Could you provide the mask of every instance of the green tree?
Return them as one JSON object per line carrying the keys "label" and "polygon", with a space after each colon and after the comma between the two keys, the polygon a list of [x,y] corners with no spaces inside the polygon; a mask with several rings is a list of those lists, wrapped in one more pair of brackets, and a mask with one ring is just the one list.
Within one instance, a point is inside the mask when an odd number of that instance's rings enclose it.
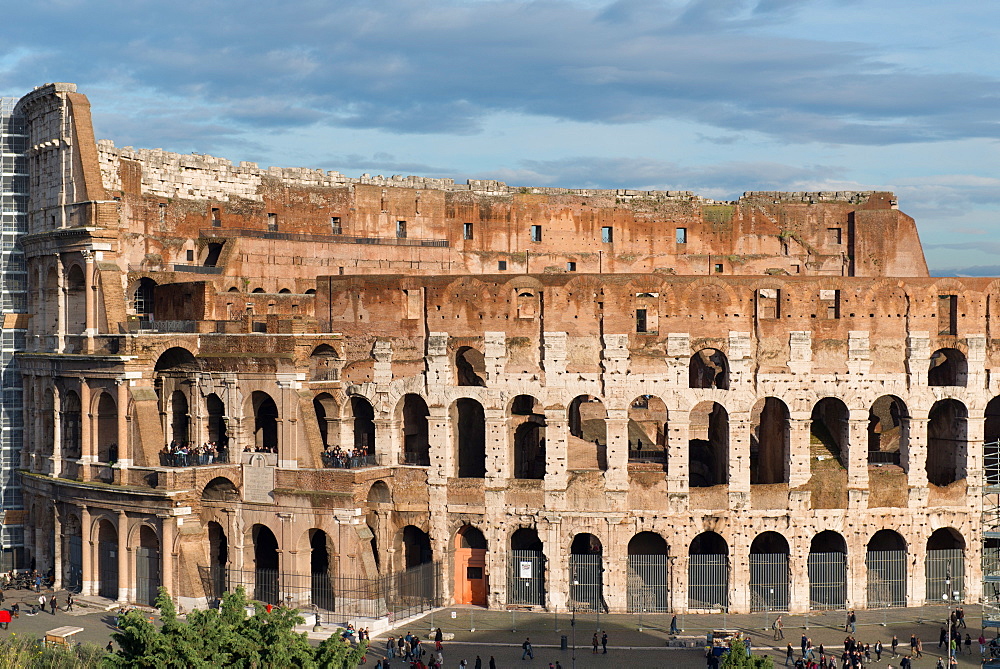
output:
{"label": "green tree", "polygon": [[729,645],[730,651],[723,656],[720,665],[720,669],[774,669],[773,661],[770,657],[754,655],[747,656],[746,647],[742,640],[733,640]]}
{"label": "green tree", "polygon": [[294,632],[294,626],[305,621],[298,611],[279,607],[268,613],[261,603],[252,602],[254,612],[251,616],[246,610],[252,605],[241,586],[236,592],[225,594],[218,610],[194,610],[183,621],[178,619],[174,605],[167,592],[162,587],[155,603],[160,612],[160,627],[156,626],[141,613],[131,612],[122,617],[119,626],[121,631],[112,635],[120,649],[105,660],[105,667],[171,668],[175,667],[210,668],[224,666],[239,669],[256,669],[292,666],[310,669],[354,669],[366,651],[367,641],[353,647],[343,639],[339,631],[316,648],[310,645],[305,634]]}

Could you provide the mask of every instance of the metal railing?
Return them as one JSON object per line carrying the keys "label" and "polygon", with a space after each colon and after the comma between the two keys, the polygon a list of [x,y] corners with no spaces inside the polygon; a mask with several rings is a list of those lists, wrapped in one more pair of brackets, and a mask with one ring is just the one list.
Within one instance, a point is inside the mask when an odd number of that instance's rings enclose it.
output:
{"label": "metal railing", "polygon": [[890,464],[899,465],[901,461],[900,452],[868,451],[868,464]]}
{"label": "metal railing", "polygon": [[358,456],[343,454],[339,456],[324,450],[321,454],[321,459],[324,468],[343,469],[352,469],[377,466],[375,456],[370,454],[366,455]]}
{"label": "metal railing", "polygon": [[212,266],[194,265],[182,264],[173,264],[173,271],[178,272],[183,272],[205,274],[223,274],[224,267]]}
{"label": "metal railing", "polygon": [[445,239],[429,239],[398,237],[377,237],[346,235],[330,235],[299,233],[287,233],[249,229],[215,228],[199,230],[200,237],[245,237],[276,240],[321,243],[334,243],[403,246],[450,247],[450,242]]}
{"label": "metal railing", "polygon": [[220,464],[228,464],[228,450],[217,450],[214,454],[190,452],[186,453],[165,453],[161,452],[159,455],[161,466],[170,467],[178,467],[201,466]]}

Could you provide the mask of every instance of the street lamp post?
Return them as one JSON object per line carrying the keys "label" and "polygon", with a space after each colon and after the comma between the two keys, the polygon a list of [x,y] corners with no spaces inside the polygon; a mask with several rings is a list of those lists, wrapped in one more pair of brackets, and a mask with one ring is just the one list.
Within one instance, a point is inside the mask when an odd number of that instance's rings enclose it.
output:
{"label": "street lamp post", "polygon": [[[951,611],[949,610],[947,615],[948,635],[946,648],[949,659],[949,664],[953,656],[951,648],[953,639],[952,618]],[[946,603],[949,600],[951,588],[951,565],[950,561],[946,565],[946,576],[945,580],[946,588],[942,598]]]}

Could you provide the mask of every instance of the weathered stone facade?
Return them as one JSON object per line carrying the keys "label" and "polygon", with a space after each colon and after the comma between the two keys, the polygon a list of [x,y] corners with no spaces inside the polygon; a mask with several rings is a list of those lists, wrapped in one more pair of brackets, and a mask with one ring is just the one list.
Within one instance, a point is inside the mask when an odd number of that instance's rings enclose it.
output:
{"label": "weathered stone facade", "polygon": [[[441,601],[563,610],[584,604],[609,610],[804,609],[920,604],[936,595],[935,560],[956,558],[966,602],[980,597],[978,513],[984,439],[1000,436],[1000,381],[992,375],[1000,285],[993,279],[930,279],[912,220],[899,210],[891,193],[748,193],[737,202],[711,202],[690,193],[509,188],[503,183],[371,177],[271,168],[94,142],[86,99],[68,84],[40,87],[20,101],[30,125],[31,205],[25,247],[30,280],[28,351],[20,356],[27,410],[22,478],[30,526],[26,542],[36,566],[89,593],[143,602],[160,583],[190,606],[213,596],[216,573],[239,574],[261,597],[322,604],[317,578],[366,582],[434,562],[443,565]],[[225,464],[162,453],[170,443],[227,444]],[[330,449],[354,452],[351,468],[332,468]]]}

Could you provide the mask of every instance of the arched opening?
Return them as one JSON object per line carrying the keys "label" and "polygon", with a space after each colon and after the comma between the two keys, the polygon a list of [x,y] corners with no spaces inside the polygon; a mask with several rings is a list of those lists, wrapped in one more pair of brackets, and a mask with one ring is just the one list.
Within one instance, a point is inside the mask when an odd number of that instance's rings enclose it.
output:
{"label": "arched opening", "polygon": [[55,429],[55,397],[52,389],[48,388],[43,391],[41,406],[41,412],[42,432],[40,436],[39,447],[39,454],[46,456],[51,456],[55,447],[54,441]]}
{"label": "arched opening", "polygon": [[428,423],[429,410],[423,398],[415,394],[408,394],[403,397],[402,408],[402,432],[404,448],[404,464],[430,466]]}
{"label": "arched opening", "polygon": [[487,606],[488,584],[488,577],[486,573],[486,559],[488,544],[482,532],[473,526],[467,525],[459,529],[455,537],[454,555],[455,573],[454,587],[455,593],[455,601],[457,605],[469,604],[479,606]]}
{"label": "arched opening", "polygon": [[602,471],[607,471],[607,451],[606,410],[600,399],[589,395],[575,397],[568,410],[569,430],[567,465],[569,470],[579,470],[596,469]]}
{"label": "arched opening", "polygon": [[750,454],[751,484],[769,484],[788,483],[788,474],[790,433],[789,420],[789,410],[783,401],[774,397],[769,397],[755,403],[751,415]]}
{"label": "arched opening", "polygon": [[931,355],[927,380],[928,386],[966,386],[968,369],[965,355],[957,349],[951,348],[944,348],[936,351]]}
{"label": "arched opening", "polygon": [[217,462],[228,462],[228,430],[224,404],[217,394],[211,392],[206,399],[208,440],[216,445]]}
{"label": "arched opening", "polygon": [[328,534],[324,531],[317,529],[310,529],[309,534],[310,551],[311,597],[311,603],[321,608],[331,611],[335,610],[335,599],[331,574],[331,564]]}
{"label": "arched opening", "polygon": [[278,294],[291,294],[291,290],[287,288],[283,288],[278,291]]}
{"label": "arched opening", "polygon": [[115,527],[109,520],[103,519],[98,522],[98,574],[99,578],[98,593],[100,597],[114,600],[118,599],[119,578],[118,567],[118,535]]}
{"label": "arched opening", "polygon": [[401,576],[402,582],[402,594],[413,601],[431,605],[435,600],[436,586],[435,578],[436,574],[430,537],[426,532],[412,525],[408,525],[402,529],[402,556],[404,561],[405,573]]}
{"label": "arched opening", "polygon": [[846,458],[849,441],[849,409],[843,401],[836,398],[828,397],[822,399],[814,405],[811,415],[810,434],[810,460],[813,466],[818,462],[822,463],[832,459],[840,468],[846,467]]}
{"label": "arched opening", "polygon": [[255,581],[254,598],[265,603],[276,604],[280,603],[279,580],[279,548],[277,540],[271,529],[264,525],[256,524],[252,528],[251,532],[253,547]]}
{"label": "arched opening", "polygon": [[334,381],[339,379],[339,368],[338,364],[339,358],[337,351],[332,346],[325,344],[321,344],[314,349],[310,356],[310,378],[314,381]]}
{"label": "arched opening", "polygon": [[1000,397],[995,397],[987,404],[984,414],[984,458],[983,465],[986,485],[1000,485]]}
{"label": "arched opening", "polygon": [[710,389],[714,388],[725,390],[729,389],[729,374],[727,358],[723,352],[712,348],[705,348],[692,355],[689,366],[689,388]]}
{"label": "arched opening", "polygon": [[136,317],[143,321],[154,321],[154,305],[156,282],[147,277],[142,277],[132,293],[132,306]]}
{"label": "arched opening", "polygon": [[668,544],[660,535],[653,532],[640,532],[631,539],[628,545],[627,604],[629,612],[650,612],[665,613],[670,610],[669,583]]}
{"label": "arched opening", "polygon": [[207,267],[216,267],[218,263],[224,244],[224,242],[211,242],[207,244],[205,257],[203,265]]}
{"label": "arched opening", "polygon": [[187,396],[181,390],[175,390],[171,395],[171,433],[172,441],[178,445],[185,445],[190,441],[189,436],[189,413]]}
{"label": "arched opening", "polygon": [[485,358],[479,350],[471,347],[460,347],[456,354],[455,366],[457,385],[462,386],[474,386],[485,387],[486,368],[485,363]]}
{"label": "arched opening", "polygon": [[909,431],[909,417],[905,403],[896,396],[886,395],[878,398],[872,405],[869,412],[868,437],[868,465],[901,465],[901,453],[906,449]]}
{"label": "arched opening", "polygon": [[837,610],[846,608],[847,596],[847,571],[846,567],[847,545],[843,536],[833,531],[827,530],[817,534],[812,538],[808,560],[808,571],[810,591],[810,610]]}
{"label": "arched opening", "polygon": [[80,593],[82,586],[82,553],[83,541],[81,520],[74,514],[69,514],[63,524],[63,548],[66,558],[63,562],[63,586],[68,592]]}
{"label": "arched opening", "polygon": [[403,530],[404,557],[405,569],[411,569],[426,564],[432,563],[433,559],[433,554],[429,535],[422,530],[412,525],[407,525]]}
{"label": "arched opening", "polygon": [[460,398],[454,404],[452,410],[452,423],[458,427],[455,435],[457,452],[458,478],[484,478],[486,474],[486,437],[485,414],[483,407],[478,401],[467,398]]}
{"label": "arched opening", "polygon": [[576,534],[571,545],[570,566],[570,600],[576,610],[586,610],[597,611],[606,610],[603,595],[603,548],[599,539],[591,533]]}
{"label": "arched opening", "polygon": [[266,293],[264,289],[260,287],[256,288],[251,292],[254,294],[261,294]]}
{"label": "arched opening", "polygon": [[728,544],[719,534],[709,531],[697,535],[690,544],[688,555],[688,605],[690,609],[713,610],[728,610],[729,572],[729,563]]}
{"label": "arched opening", "polygon": [[514,474],[515,479],[543,479],[546,470],[545,436],[546,418],[536,399],[527,395],[519,395],[514,398],[511,407],[511,416],[509,420],[512,431]]}
{"label": "arched opening", "polygon": [[928,415],[926,468],[928,483],[939,486],[945,486],[966,477],[966,461],[968,452],[967,429],[967,411],[962,403],[953,399],[937,401],[932,407]]}
{"label": "arched opening", "polygon": [[353,447],[369,455],[374,455],[376,434],[376,428],[374,420],[374,408],[366,398],[359,396],[352,396],[350,400],[350,408],[353,419]]}
{"label": "arched opening", "polygon": [[789,547],[785,538],[777,532],[764,532],[755,538],[750,547],[750,596],[751,612],[787,611],[789,600]]}
{"label": "arched opening", "polygon": [[313,400],[313,405],[322,444],[324,449],[331,449],[339,446],[338,421],[338,409],[333,396],[328,393],[320,393]]}
{"label": "arched opening", "polygon": [[78,335],[84,333],[87,326],[86,321],[86,282],[83,269],[78,265],[73,264],[68,270],[66,277],[66,298],[65,305],[66,325],[65,332],[70,335]]}
{"label": "arched opening", "polygon": [[366,498],[369,505],[386,504],[391,504],[392,500],[391,490],[387,484],[383,481],[375,481],[372,485]]}
{"label": "arched opening", "polygon": [[643,395],[630,402],[628,413],[628,428],[629,462],[662,464],[665,472],[667,461],[666,453],[667,439],[668,415],[665,403],[658,397],[650,395]]}
{"label": "arched opening", "polygon": [[231,503],[239,500],[239,494],[238,490],[232,481],[225,477],[220,476],[212,479],[204,488],[202,492],[201,498],[203,502],[224,502]]}
{"label": "arched opening", "polygon": [[118,419],[117,404],[109,392],[101,392],[97,405],[97,440],[98,462],[112,463],[117,461],[118,453],[117,439],[118,429]]}
{"label": "arched opening", "polygon": [[701,402],[690,411],[689,426],[689,487],[706,487],[728,483],[729,464],[728,460],[729,446],[729,428],[728,413],[722,405],[714,402]]}
{"label": "arched opening", "polygon": [[209,572],[212,591],[210,596],[214,599],[219,599],[226,590],[226,572],[228,568],[229,555],[228,542],[225,531],[220,523],[210,520],[207,525],[209,546]]}
{"label": "arched opening", "polygon": [[156,533],[152,528],[146,525],[141,525],[139,531],[139,545],[136,550],[135,558],[136,580],[136,602],[150,606],[154,605],[160,585],[160,543]]}
{"label": "arched opening", "polygon": [[519,605],[543,606],[545,598],[545,559],[542,544],[535,529],[527,528],[520,528],[511,535],[510,544],[511,551],[508,560],[508,572],[507,605]]}
{"label": "arched opening", "polygon": [[905,607],[907,595],[907,546],[902,536],[891,530],[880,530],[874,534],[867,544],[866,554],[867,580],[867,608],[890,608]]}
{"label": "arched opening", "polygon": [[62,298],[59,283],[58,274],[53,267],[47,272],[45,281],[42,291],[40,308],[43,317],[37,333],[47,336],[55,336],[59,329],[59,311],[58,306]]}
{"label": "arched opening", "polygon": [[965,542],[962,536],[954,528],[939,528],[929,537],[926,545],[925,566],[926,603],[954,605],[964,600],[965,590],[964,586]]}
{"label": "arched opening", "polygon": [[257,452],[277,453],[279,444],[278,411],[275,401],[266,393],[261,391],[254,391],[251,396],[254,418],[254,445]]}
{"label": "arched opening", "polygon": [[75,391],[66,391],[61,396],[62,408],[61,419],[62,453],[64,458],[71,459],[79,459],[81,455],[81,408],[79,396]]}

